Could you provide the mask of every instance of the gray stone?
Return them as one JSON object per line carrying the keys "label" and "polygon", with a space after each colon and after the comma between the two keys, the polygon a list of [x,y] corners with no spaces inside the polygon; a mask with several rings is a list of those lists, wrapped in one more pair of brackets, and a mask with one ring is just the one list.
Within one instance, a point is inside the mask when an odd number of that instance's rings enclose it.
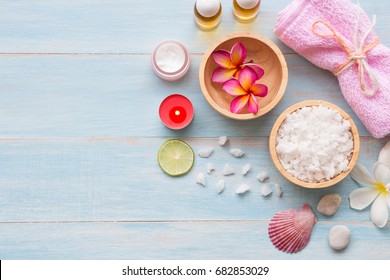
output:
{"label": "gray stone", "polygon": [[324,196],[320,199],[320,200],[317,205],[317,210],[322,214],[328,216],[334,215],[338,209],[341,202],[341,198],[340,195],[336,194],[329,194]]}
{"label": "gray stone", "polygon": [[328,238],[329,244],[332,249],[337,251],[345,249],[348,245],[350,241],[350,237],[351,233],[347,226],[341,225],[337,225],[333,227],[332,227],[329,233]]}

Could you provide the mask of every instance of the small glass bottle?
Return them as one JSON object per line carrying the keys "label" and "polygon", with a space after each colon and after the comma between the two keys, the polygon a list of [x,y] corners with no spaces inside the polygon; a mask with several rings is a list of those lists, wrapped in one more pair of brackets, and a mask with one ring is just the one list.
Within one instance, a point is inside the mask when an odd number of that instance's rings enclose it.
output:
{"label": "small glass bottle", "polygon": [[237,19],[239,21],[244,22],[248,22],[254,20],[257,15],[259,11],[260,5],[261,0],[233,0],[233,13]]}
{"label": "small glass bottle", "polygon": [[194,11],[195,21],[200,29],[205,30],[209,30],[214,28],[219,24],[222,12],[222,6],[219,0],[198,0],[195,2]]}

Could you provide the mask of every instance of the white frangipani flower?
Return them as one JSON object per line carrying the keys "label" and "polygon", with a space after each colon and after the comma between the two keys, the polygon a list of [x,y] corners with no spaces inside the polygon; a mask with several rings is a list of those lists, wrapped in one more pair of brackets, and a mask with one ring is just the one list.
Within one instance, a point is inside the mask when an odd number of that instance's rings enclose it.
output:
{"label": "white frangipani flower", "polygon": [[351,209],[352,208],[359,210],[365,209],[367,207],[372,203],[371,212],[371,221],[379,227],[384,227],[388,221],[390,204],[390,142],[388,142],[381,151],[379,155],[378,162],[374,164],[373,169],[374,177],[370,175],[370,174],[364,166],[357,164],[351,173],[351,177],[364,187],[354,190],[349,197]]}

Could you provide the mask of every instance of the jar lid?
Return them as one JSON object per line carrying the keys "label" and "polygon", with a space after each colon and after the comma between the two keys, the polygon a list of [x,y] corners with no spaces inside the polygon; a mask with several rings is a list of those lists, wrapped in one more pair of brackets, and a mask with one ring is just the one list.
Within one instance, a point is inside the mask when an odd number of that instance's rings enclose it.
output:
{"label": "jar lid", "polygon": [[261,0],[236,0],[238,5],[243,8],[246,9],[251,9],[255,7],[259,2]]}
{"label": "jar lid", "polygon": [[190,56],[188,50],[184,45],[177,41],[171,40],[161,42],[157,45],[152,54],[152,67],[155,73],[161,78],[165,80],[172,81],[177,80],[181,78],[188,72],[190,65]]}
{"label": "jar lid", "polygon": [[204,17],[211,17],[217,14],[221,6],[220,1],[218,0],[197,0],[195,6],[196,4],[196,9],[199,13],[201,15]]}

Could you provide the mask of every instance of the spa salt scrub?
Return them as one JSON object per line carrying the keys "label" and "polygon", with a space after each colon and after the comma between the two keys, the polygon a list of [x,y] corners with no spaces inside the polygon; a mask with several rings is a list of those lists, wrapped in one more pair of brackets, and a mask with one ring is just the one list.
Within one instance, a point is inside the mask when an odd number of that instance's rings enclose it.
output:
{"label": "spa salt scrub", "polygon": [[311,183],[325,182],[335,177],[341,173],[349,170],[348,164],[351,158],[354,144],[352,135],[350,122],[343,118],[337,110],[320,105],[303,107],[289,114],[281,125],[277,133],[276,140],[276,151],[280,162],[287,173],[300,180]]}
{"label": "spa salt scrub", "polygon": [[171,40],[161,42],[155,49],[152,55],[152,66],[155,73],[161,78],[165,80],[172,81],[177,80],[181,78],[188,72],[190,65],[190,56],[188,51],[186,47],[182,44],[176,41]]}

